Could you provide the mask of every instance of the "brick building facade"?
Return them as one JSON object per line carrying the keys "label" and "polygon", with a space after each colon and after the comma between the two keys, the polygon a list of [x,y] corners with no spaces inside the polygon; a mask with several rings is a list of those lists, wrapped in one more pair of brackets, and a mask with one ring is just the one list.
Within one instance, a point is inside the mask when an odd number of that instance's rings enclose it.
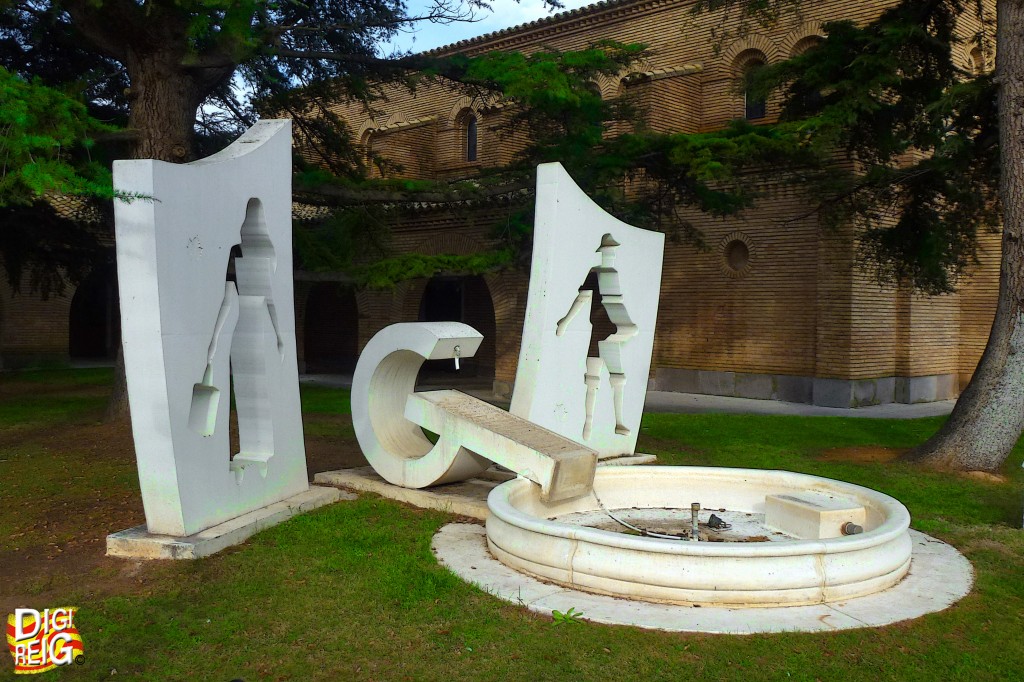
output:
{"label": "brick building facade", "polygon": [[95,230],[104,256],[78,286],[68,286],[64,292],[43,296],[37,293],[28,267],[22,277],[18,287],[11,287],[6,273],[0,264],[0,370],[27,367],[65,366],[69,361],[83,363],[108,363],[114,360],[120,340],[120,323],[116,271],[114,261],[112,237],[102,229],[102,215],[86,203],[72,197],[51,197],[47,199],[58,215],[77,222],[85,229]]}

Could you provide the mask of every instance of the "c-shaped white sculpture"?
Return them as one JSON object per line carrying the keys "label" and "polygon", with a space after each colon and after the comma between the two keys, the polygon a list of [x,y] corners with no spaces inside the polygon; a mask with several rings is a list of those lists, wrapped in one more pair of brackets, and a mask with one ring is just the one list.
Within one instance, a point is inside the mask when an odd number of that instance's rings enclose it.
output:
{"label": "c-shaped white sculpture", "polygon": [[[457,391],[414,392],[417,373],[425,360],[474,356],[483,336],[470,326],[455,321],[393,324],[374,335],[361,354],[353,377],[352,410],[354,429],[364,454],[377,473],[390,483],[412,489],[465,480],[482,472],[495,461],[539,485],[542,499],[556,501],[589,493],[593,483],[597,460],[597,452],[480,400]],[[421,425],[440,436],[433,445],[422,432]]]}
{"label": "c-shaped white sculpture", "polygon": [[390,483],[411,488],[418,488],[470,478],[489,467],[491,462],[460,447],[449,447],[447,443],[431,444],[419,426],[404,417],[407,399],[414,391],[417,373],[425,360],[456,358],[456,347],[460,357],[473,357],[482,342],[482,335],[468,325],[454,322],[397,323],[380,331],[369,341],[360,355],[353,379],[351,408],[354,427],[362,451],[377,473]]}

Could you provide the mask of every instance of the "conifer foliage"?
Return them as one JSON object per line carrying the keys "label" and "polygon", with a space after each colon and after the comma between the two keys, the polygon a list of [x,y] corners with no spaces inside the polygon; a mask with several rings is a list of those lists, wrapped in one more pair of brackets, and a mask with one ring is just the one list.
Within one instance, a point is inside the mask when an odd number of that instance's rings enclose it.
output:
{"label": "conifer foliage", "polygon": [[[824,166],[829,172],[813,179],[821,190],[823,215],[832,225],[853,219],[861,228],[862,255],[883,282],[909,281],[918,289],[931,294],[951,292],[967,268],[976,263],[977,233],[999,227],[999,150],[995,84],[991,72],[955,63],[954,47],[968,41],[984,52],[991,52],[993,34],[984,32],[962,38],[956,34],[957,19],[964,19],[966,8],[958,0],[908,0],[883,13],[876,21],[861,27],[846,21],[825,24],[826,39],[790,60],[767,66],[750,77],[762,93],[780,89],[783,95],[780,129],[799,136],[824,155],[835,149],[847,163]],[[979,26],[994,32],[989,22],[979,21]]]}
{"label": "conifer foliage", "polygon": [[[929,293],[948,292],[975,261],[980,230],[1002,230],[1000,281],[995,317],[985,352],[953,411],[936,435],[907,455],[910,460],[953,469],[999,470],[1024,431],[1024,117],[1024,4],[1018,0],[963,2],[956,0],[903,0],[871,23],[859,27],[845,21],[825,25],[826,39],[800,56],[751,75],[751,86],[783,91],[785,102],[780,128],[805,137],[805,144],[847,162],[824,170],[809,181],[820,184],[823,214],[834,222],[852,218],[860,226],[865,259],[887,283],[908,282]],[[751,0],[707,0],[707,8],[739,7],[753,18],[765,4]],[[974,64],[956,63],[957,46],[983,56]],[[973,35],[956,29],[959,22],[978,27]],[[991,54],[995,54],[995,73],[989,72]]]}

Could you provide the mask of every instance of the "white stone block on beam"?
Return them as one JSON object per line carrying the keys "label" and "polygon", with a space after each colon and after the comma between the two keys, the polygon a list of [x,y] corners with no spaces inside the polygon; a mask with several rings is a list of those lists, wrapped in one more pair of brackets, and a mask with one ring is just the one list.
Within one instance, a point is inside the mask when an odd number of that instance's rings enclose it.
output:
{"label": "white stone block on beam", "polygon": [[551,502],[573,498],[589,493],[592,488],[597,462],[597,452],[556,433],[540,427],[481,400],[454,390],[412,393],[406,401],[405,418],[439,435],[438,445],[450,447],[461,447],[509,469],[539,485],[542,499]]}

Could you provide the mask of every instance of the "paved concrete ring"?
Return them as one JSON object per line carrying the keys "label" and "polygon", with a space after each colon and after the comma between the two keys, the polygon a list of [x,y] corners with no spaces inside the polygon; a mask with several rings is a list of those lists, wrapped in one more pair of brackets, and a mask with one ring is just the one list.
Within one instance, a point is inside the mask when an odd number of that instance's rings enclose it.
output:
{"label": "paved concrete ring", "polygon": [[485,528],[474,524],[448,524],[433,537],[432,549],[439,562],[464,580],[501,599],[522,605],[534,612],[550,615],[554,609],[564,612],[571,608],[582,613],[582,619],[600,623],[681,632],[744,634],[779,632],[821,632],[888,625],[945,609],[969,593],[973,582],[973,571],[969,562],[952,546],[917,531],[909,531],[913,546],[910,571],[902,581],[884,591],[839,602],[801,606],[740,608],[687,606],[626,599],[572,589],[542,581],[507,567],[488,553]]}

